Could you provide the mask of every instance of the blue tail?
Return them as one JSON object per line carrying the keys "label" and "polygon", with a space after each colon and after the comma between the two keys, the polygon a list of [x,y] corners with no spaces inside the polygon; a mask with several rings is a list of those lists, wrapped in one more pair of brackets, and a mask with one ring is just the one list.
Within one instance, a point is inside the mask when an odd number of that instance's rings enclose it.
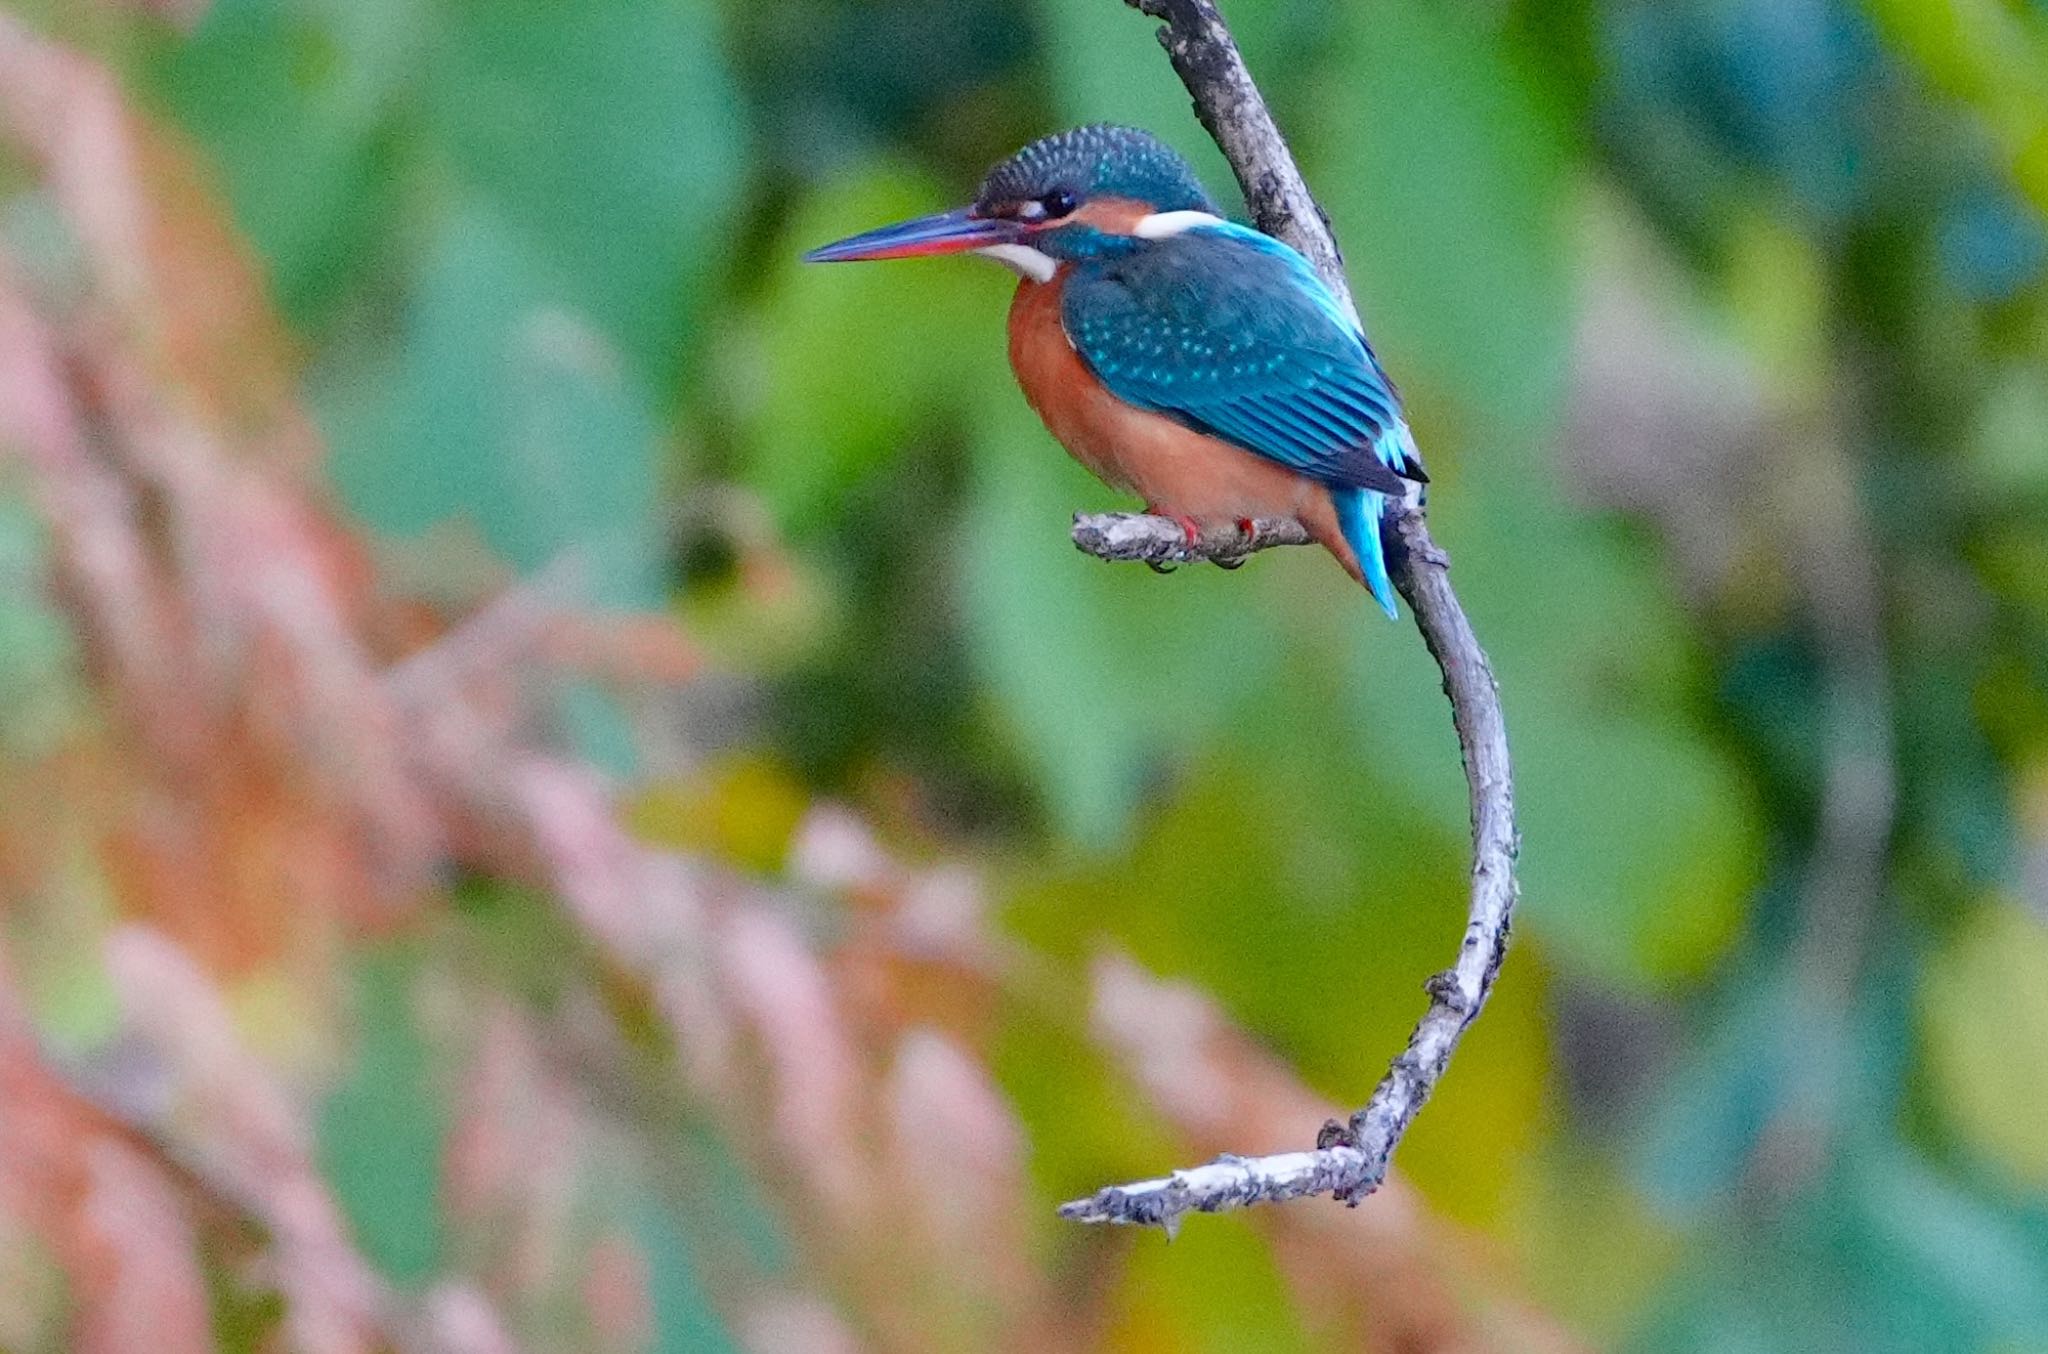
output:
{"label": "blue tail", "polygon": [[1374,596],[1390,618],[1399,619],[1394,590],[1387,568],[1380,528],[1388,496],[1374,490],[1337,488],[1332,490],[1332,498],[1342,533],[1358,558],[1366,581]]}

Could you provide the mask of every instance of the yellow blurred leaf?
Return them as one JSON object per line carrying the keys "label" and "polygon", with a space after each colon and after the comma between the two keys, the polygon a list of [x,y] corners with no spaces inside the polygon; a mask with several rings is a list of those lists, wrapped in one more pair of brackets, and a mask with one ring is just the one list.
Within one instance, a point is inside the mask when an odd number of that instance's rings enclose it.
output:
{"label": "yellow blurred leaf", "polygon": [[1142,1351],[1205,1351],[1214,1354],[1252,1354],[1259,1351],[1305,1350],[1313,1346],[1292,1315],[1292,1307],[1269,1248],[1244,1214],[1199,1219],[1170,1242],[1148,1230],[1132,1247],[1118,1297],[1119,1311],[1102,1345],[1119,1354],[1138,1354]]}
{"label": "yellow blurred leaf", "polygon": [[288,969],[265,967],[239,977],[223,990],[236,1028],[251,1049],[284,1074],[303,1073],[338,1061],[341,1052],[333,1009],[320,994],[307,990],[299,973]]}
{"label": "yellow blurred leaf", "polygon": [[656,785],[634,800],[628,810],[629,828],[640,839],[661,846],[712,852],[746,868],[769,872],[780,868],[792,835],[809,802],[800,784],[781,765],[761,756],[736,756],[710,765],[701,775]]}
{"label": "yellow blurred leaf", "polygon": [[2016,905],[2001,901],[1978,909],[1946,949],[1931,962],[1919,996],[1926,1076],[1940,1111],[1961,1138],[2033,1186],[2048,1186],[2048,1118],[2041,1110],[2048,1101],[2048,927]]}
{"label": "yellow blurred leaf", "polygon": [[[1477,1227],[1499,1230],[1518,1196],[1530,1187],[1535,1155],[1546,1128],[1545,1101],[1552,1052],[1546,1015],[1549,973],[1532,935],[1518,937],[1515,949],[1488,1001],[1483,1017],[1469,1028],[1448,1074],[1399,1149],[1394,1166],[1447,1217]],[[1419,1011],[1420,1002],[1405,985],[1396,990]],[[1348,1099],[1359,1099],[1363,1089],[1353,1088]]]}

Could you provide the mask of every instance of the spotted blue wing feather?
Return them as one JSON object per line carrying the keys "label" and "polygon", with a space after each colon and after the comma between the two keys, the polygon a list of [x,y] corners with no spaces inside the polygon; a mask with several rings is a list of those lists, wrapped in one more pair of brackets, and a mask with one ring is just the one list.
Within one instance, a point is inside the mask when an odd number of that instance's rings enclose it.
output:
{"label": "spotted blue wing feather", "polygon": [[1303,257],[1281,242],[1245,227],[1220,222],[1197,226],[1132,252],[1076,265],[1062,291],[1062,324],[1078,355],[1116,397],[1279,462],[1329,487],[1340,524],[1373,594],[1390,616],[1397,614],[1380,527],[1386,505],[1426,478],[1394,389],[1369,346]]}
{"label": "spotted blue wing feather", "polygon": [[1062,323],[1076,351],[1114,395],[1286,465],[1334,488],[1363,488],[1399,496],[1404,475],[1421,478],[1404,449],[1398,398],[1370,349],[1303,258],[1285,245],[1249,228],[1222,222],[1198,226],[1137,251],[1075,268],[1062,293]]}

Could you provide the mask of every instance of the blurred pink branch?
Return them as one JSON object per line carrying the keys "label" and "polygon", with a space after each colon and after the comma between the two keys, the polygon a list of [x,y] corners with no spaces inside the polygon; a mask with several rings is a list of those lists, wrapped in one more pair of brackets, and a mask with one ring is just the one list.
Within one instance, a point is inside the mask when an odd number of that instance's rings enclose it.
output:
{"label": "blurred pink branch", "polygon": [[[265,1242],[260,1279],[285,1297],[281,1322],[290,1347],[306,1354],[354,1354],[389,1349],[408,1354],[511,1354],[515,1348],[482,1295],[460,1283],[442,1282],[417,1303],[402,1298],[358,1254],[313,1159],[310,1128],[293,1098],[264,1064],[243,1048],[212,984],[175,945],[156,932],[131,927],[109,940],[108,966],[123,1001],[122,1035],[102,1052],[85,1058],[49,1057],[41,1048],[5,973],[0,979],[0,1209],[17,1216],[59,1212],[69,1176],[82,1184],[79,1246],[70,1259],[79,1307],[73,1347],[95,1354],[147,1348],[169,1352],[212,1349],[210,1306],[187,1187],[211,1210],[254,1224]],[[43,1209],[24,1208],[25,1196],[37,1190],[55,1196]],[[52,1215],[44,1230],[62,1235],[65,1226]]]}
{"label": "blurred pink branch", "polygon": [[[1176,1225],[1181,1215],[1328,1193],[1354,1206],[1382,1185],[1395,1147],[1444,1074],[1464,1029],[1479,1015],[1505,955],[1519,889],[1511,759],[1493,670],[1448,579],[1448,557],[1431,541],[1420,504],[1410,504],[1399,517],[1395,577],[1444,680],[1469,785],[1474,849],[1470,911],[1457,961],[1426,984],[1431,1003],[1372,1098],[1345,1123],[1327,1122],[1313,1149],[1254,1158],[1226,1154],[1203,1166],[1100,1192],[1061,1206],[1061,1216],[1080,1221]],[[1258,226],[1300,250],[1355,319],[1340,253],[1213,0],[1128,0],[1135,8],[1166,23],[1158,34],[1201,119],[1230,161]],[[1126,516],[1114,525],[1125,537],[1161,539],[1180,530],[1165,520]],[[1076,519],[1075,540],[1089,550],[1084,534],[1104,519]],[[1144,555],[1108,554],[1105,558],[1149,558]]]}

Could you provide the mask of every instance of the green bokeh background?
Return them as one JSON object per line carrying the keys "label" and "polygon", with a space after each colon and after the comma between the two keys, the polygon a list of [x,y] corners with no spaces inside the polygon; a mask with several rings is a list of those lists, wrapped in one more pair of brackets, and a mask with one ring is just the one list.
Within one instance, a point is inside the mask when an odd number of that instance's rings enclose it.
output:
{"label": "green bokeh background", "polygon": [[[1529,1296],[1600,1347],[1646,1351],[2048,1351],[2048,159],[2048,7],[2028,0],[1231,0],[1226,9],[1339,234],[1371,336],[1400,382],[1433,474],[1433,521],[1502,683],[1519,772],[1525,913],[1503,985],[1398,1160],[1433,1209],[1492,1238]],[[808,269],[807,246],[966,197],[984,167],[1033,135],[1088,120],[1140,122],[1188,152],[1218,191],[1230,182],[1143,20],[1114,0],[215,0],[190,31],[97,7],[28,6],[36,22],[111,60],[136,99],[202,148],[297,337],[334,484],[352,513],[397,551],[450,540],[528,572],[584,551],[595,603],[670,610],[752,696],[687,771],[653,758],[612,710],[583,711],[584,749],[658,797],[724,797],[722,832],[669,828],[751,871],[778,872],[786,801],[840,796],[918,850],[971,862],[993,881],[1005,929],[1074,986],[1105,945],[1202,987],[1324,1095],[1354,1103],[1375,1083],[1459,932],[1466,856],[1464,788],[1435,673],[1419,643],[1313,552],[1271,552],[1241,571],[1105,568],[1067,543],[1070,512],[1115,505],[1038,427],[1001,362],[1008,277],[972,260]],[[402,1019],[370,1019],[324,1117],[323,1155],[367,1252],[402,1281],[450,1261],[431,1197],[447,1106],[431,1053]],[[796,1265],[779,1219],[715,1141],[678,1148],[691,1189],[646,1190],[679,1168],[621,1153],[612,1203],[647,1257],[660,1349],[733,1348],[698,1253],[739,1247],[770,1273]],[[1255,1227],[1201,1219],[1132,1264],[1120,1348],[1317,1348]],[[1175,1159],[1173,1138],[1121,1108],[1112,1077],[1023,1008],[1002,1013],[997,1074],[1032,1138],[1033,1190],[1052,1202]],[[1825,911],[1829,777],[1844,746],[1872,748],[1896,790],[1875,887]],[[50,703],[47,616],[0,605],[0,706]],[[1880,608],[1867,655],[1840,637],[1840,533],[1864,545]],[[364,961],[365,1009],[388,1011],[422,958],[408,941]],[[0,510],[0,581],[34,571],[35,524]],[[766,541],[792,572],[772,603],[743,588],[737,560]],[[464,905],[493,926],[516,906],[483,882]],[[1794,1170],[1776,1151],[1790,1120],[1816,1154]]]}

